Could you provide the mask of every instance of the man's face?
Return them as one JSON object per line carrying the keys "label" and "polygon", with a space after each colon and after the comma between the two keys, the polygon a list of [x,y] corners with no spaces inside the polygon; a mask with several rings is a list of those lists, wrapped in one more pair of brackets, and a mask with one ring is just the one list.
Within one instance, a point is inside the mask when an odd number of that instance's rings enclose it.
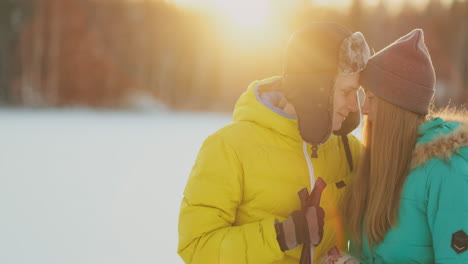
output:
{"label": "man's face", "polygon": [[355,74],[343,75],[338,75],[335,84],[333,111],[332,130],[335,131],[339,130],[341,127],[343,122],[346,118],[350,112],[356,112],[359,108],[358,103],[357,92],[359,88],[359,79],[360,73],[353,73]]}

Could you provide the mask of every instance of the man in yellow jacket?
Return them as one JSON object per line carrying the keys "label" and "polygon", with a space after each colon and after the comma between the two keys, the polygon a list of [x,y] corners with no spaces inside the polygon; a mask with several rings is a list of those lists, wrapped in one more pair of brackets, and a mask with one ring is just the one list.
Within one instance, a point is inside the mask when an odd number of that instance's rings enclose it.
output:
{"label": "man in yellow jacket", "polygon": [[[348,134],[361,122],[357,94],[359,86],[359,74],[364,68],[371,53],[364,38],[360,32],[353,33],[338,24],[330,23],[313,23],[301,29],[292,35],[287,47],[283,75],[252,83],[238,101],[234,109],[233,123],[222,128],[206,139],[201,148],[185,189],[179,219],[179,240],[178,253],[186,263],[199,264],[226,263],[299,263],[303,243],[311,243],[310,251],[314,263],[319,263],[333,247],[346,251],[344,230],[338,208],[338,204],[356,167],[360,154],[360,142],[353,136]],[[320,206],[303,207],[297,193],[304,188],[313,189],[317,178],[322,178],[327,185],[322,194]]]}

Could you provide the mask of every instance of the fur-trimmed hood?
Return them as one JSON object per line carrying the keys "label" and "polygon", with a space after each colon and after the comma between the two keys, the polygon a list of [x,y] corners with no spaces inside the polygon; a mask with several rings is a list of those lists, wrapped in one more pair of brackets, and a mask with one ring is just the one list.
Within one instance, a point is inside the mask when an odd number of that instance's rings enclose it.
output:
{"label": "fur-trimmed hood", "polygon": [[420,137],[413,153],[412,166],[414,168],[422,165],[432,158],[439,158],[445,160],[449,159],[451,155],[458,152],[463,147],[468,147],[468,116],[465,114],[441,114],[436,117],[433,117],[432,120],[422,125],[419,131]]}

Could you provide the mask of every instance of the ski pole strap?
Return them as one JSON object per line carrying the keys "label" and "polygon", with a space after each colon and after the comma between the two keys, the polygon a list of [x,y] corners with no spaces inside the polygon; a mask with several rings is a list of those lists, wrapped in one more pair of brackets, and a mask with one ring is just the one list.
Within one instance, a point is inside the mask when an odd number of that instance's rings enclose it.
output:
{"label": "ski pole strap", "polygon": [[[321,194],[326,186],[326,182],[321,178],[318,178],[315,183],[313,187],[312,191],[309,196],[309,194],[306,188],[300,190],[298,194],[301,202],[301,210],[304,216],[306,215],[308,207],[312,206],[319,207],[320,203]],[[315,246],[311,245],[309,238],[304,242],[300,260],[298,264],[311,264],[313,260],[312,259],[312,251]]]}
{"label": "ski pole strap", "polygon": [[[299,264],[311,264],[311,259],[310,242],[306,241],[303,245],[302,251],[300,259]],[[308,192],[306,188],[305,188],[298,192],[298,194],[301,202],[302,211],[304,215],[305,214],[308,206],[308,200],[309,196]]]}

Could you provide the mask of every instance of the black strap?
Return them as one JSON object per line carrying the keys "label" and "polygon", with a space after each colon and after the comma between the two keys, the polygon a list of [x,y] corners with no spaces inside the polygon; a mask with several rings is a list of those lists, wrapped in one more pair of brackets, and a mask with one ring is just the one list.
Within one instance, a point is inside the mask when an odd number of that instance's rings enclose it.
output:
{"label": "black strap", "polygon": [[341,136],[343,143],[346,155],[346,156],[350,170],[351,171],[353,171],[354,167],[353,166],[353,161],[351,152],[347,135],[343,135],[345,136]]}

